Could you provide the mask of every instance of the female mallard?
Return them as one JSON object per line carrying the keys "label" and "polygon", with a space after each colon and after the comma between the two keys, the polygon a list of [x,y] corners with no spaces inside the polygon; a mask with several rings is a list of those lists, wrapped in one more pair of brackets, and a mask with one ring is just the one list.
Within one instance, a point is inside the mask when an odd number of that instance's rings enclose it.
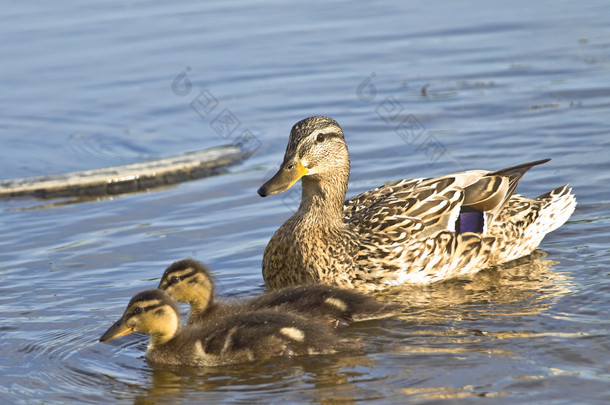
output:
{"label": "female mallard", "polygon": [[187,324],[199,324],[207,322],[219,314],[244,311],[274,310],[291,313],[295,312],[335,326],[349,324],[354,322],[387,317],[397,314],[402,307],[394,304],[384,304],[369,296],[350,290],[319,284],[300,285],[282,288],[242,302],[219,303],[214,300],[214,285],[209,270],[200,262],[190,259],[183,259],[175,262],[168,267],[161,278],[158,288],[164,291],[178,302],[190,303],[190,312]]}
{"label": "female mallard", "polygon": [[575,208],[576,202],[569,188],[562,186],[532,200],[513,193],[521,177],[533,166],[547,162],[548,158],[497,171],[473,170],[430,179],[421,178],[395,181],[356,196],[344,202],[350,169],[348,150],[340,126],[332,118],[316,116],[302,120],[293,126],[283,162],[278,172],[257,191],[262,196],[283,192],[298,180],[302,179],[302,198],[299,210],[276,231],[266,248],[263,259],[263,277],[270,287],[276,288],[292,284],[311,283],[331,284],[365,290],[372,290],[405,283],[427,283],[469,274],[531,253],[546,234],[565,223]]}
{"label": "female mallard", "polygon": [[99,340],[103,342],[134,332],[148,333],[151,337],[146,353],[146,358],[152,363],[171,365],[212,366],[244,362],[262,361],[275,356],[290,356],[320,353],[333,353],[340,349],[355,348],[355,344],[337,338],[330,328],[298,315],[276,311],[246,311],[215,318],[209,323],[180,327],[180,318],[176,303],[163,291],[155,289],[144,291],[134,296],[129,303],[122,317],[105,332]]}

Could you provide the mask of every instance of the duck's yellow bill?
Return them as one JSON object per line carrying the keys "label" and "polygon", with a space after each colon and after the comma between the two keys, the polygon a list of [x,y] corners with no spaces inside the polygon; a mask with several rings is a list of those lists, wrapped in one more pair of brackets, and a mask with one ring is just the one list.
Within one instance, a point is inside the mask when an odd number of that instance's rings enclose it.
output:
{"label": "duck's yellow bill", "polygon": [[269,195],[284,192],[302,177],[308,173],[308,169],[300,162],[295,162],[290,169],[287,167],[291,166],[284,163],[275,175],[258,189],[258,193],[261,197],[265,197]]}

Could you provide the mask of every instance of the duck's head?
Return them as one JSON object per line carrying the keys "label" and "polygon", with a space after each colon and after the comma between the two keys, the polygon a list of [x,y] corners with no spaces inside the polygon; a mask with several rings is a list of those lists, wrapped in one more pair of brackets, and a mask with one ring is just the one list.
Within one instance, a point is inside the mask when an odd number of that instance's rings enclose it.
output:
{"label": "duck's head", "polygon": [[100,338],[100,342],[104,342],[121,336],[135,332],[141,332],[152,336],[152,343],[161,344],[169,340],[175,335],[178,330],[180,322],[178,309],[175,303],[169,296],[159,289],[154,289],[140,292],[131,299],[126,309],[121,318],[110,327]]}
{"label": "duck's head", "polygon": [[313,116],[297,122],[291,129],[289,140],[281,167],[272,178],[259,188],[258,194],[263,197],[269,195],[283,192],[289,188],[302,177],[323,180],[337,178],[342,182],[344,177],[346,183],[349,172],[349,156],[342,129],[334,119],[321,116]]}
{"label": "duck's head", "polygon": [[195,311],[201,312],[206,310],[213,303],[214,287],[210,273],[207,267],[198,261],[191,259],[183,259],[175,262],[168,267],[161,278],[158,288],[165,291],[170,297],[179,302],[189,303]]}

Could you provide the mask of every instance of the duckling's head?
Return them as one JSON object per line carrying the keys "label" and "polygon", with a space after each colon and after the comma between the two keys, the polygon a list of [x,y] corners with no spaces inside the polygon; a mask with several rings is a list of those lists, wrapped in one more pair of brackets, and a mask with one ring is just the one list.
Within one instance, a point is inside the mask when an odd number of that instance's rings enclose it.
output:
{"label": "duckling's head", "polygon": [[214,292],[214,288],[210,273],[206,266],[196,260],[190,259],[185,259],[174,262],[166,269],[160,281],[158,288],[165,291],[170,297],[179,302],[189,303],[195,312],[202,312],[212,305]]}
{"label": "duckling's head", "polygon": [[151,344],[161,344],[166,342],[172,338],[178,330],[180,322],[178,309],[175,303],[169,296],[159,289],[154,289],[140,292],[131,299],[122,317],[109,328],[100,338],[100,342],[104,342],[121,336],[135,332],[139,332],[151,335]]}
{"label": "duckling's head", "polygon": [[320,116],[313,116],[297,122],[292,128],[283,162],[277,173],[258,190],[258,194],[263,197],[271,194],[280,193],[288,189],[303,176],[320,181],[328,180],[337,182],[336,188],[347,182],[350,167],[348,150],[344,138],[343,131],[337,122],[332,118]]}

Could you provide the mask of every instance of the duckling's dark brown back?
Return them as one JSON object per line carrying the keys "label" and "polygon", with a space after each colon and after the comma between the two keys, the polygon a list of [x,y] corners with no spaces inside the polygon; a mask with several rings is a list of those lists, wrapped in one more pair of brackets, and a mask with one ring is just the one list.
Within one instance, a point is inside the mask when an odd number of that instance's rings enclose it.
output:
{"label": "duckling's dark brown back", "polygon": [[337,324],[348,324],[359,321],[384,318],[399,313],[402,307],[400,305],[383,303],[378,301],[373,297],[362,294],[355,291],[319,284],[292,286],[269,292],[258,298],[252,299],[247,305],[254,309],[272,309],[294,311],[316,319],[322,319],[327,322]]}
{"label": "duckling's dark brown back", "polygon": [[181,364],[197,366],[211,366],[244,362],[256,362],[279,356],[288,356],[335,353],[340,350],[352,350],[359,347],[358,343],[339,338],[329,327],[311,320],[295,313],[270,310],[261,310],[257,311],[245,312],[216,319],[212,322],[184,327],[179,335],[165,345],[149,349],[146,356],[150,361],[168,364]]}
{"label": "duckling's dark brown back", "polygon": [[226,319],[224,323],[214,325],[207,328],[211,332],[204,343],[204,350],[211,353],[235,352],[250,351],[255,359],[281,355],[301,355],[317,353],[331,353],[344,347],[345,343],[336,336],[328,327],[294,313],[266,310],[262,311],[243,312]]}

